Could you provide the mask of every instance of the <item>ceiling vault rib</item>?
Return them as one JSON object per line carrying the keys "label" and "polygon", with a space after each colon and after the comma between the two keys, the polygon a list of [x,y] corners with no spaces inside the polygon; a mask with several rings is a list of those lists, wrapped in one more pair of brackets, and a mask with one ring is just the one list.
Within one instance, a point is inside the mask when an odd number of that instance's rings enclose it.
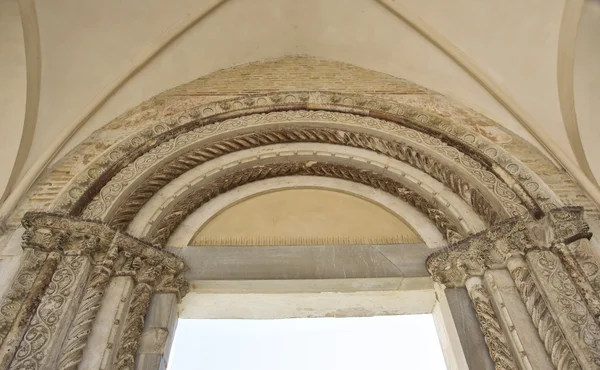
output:
{"label": "ceiling vault rib", "polygon": [[[7,215],[13,210],[21,199],[68,141],[124,84],[134,76],[170,44],[189,29],[212,13],[229,0],[212,0],[214,3],[207,7],[204,4],[202,10],[193,14],[189,14],[164,32],[157,38],[143,48],[116,76],[112,81],[99,90],[68,127],[60,132],[59,138],[55,140],[24,175],[12,191],[8,195],[0,208],[0,215]],[[12,173],[8,183],[13,185],[21,174],[19,170]],[[29,153],[30,145],[29,145],[23,159],[24,163]],[[30,133],[32,140],[34,130]],[[39,87],[36,92],[39,98]]]}
{"label": "ceiling vault rib", "polygon": [[577,32],[584,3],[584,0],[565,1],[565,4],[558,38],[557,71],[558,93],[561,112],[568,139],[577,161],[579,165],[587,176],[594,181],[596,180],[591,169],[584,150],[578,123],[575,105],[574,84],[574,67]]}
{"label": "ceiling vault rib", "polygon": [[374,0],[415,30],[437,47],[454,61],[483,87],[516,119],[527,129],[554,158],[572,177],[576,179],[584,190],[596,204],[600,205],[600,190],[593,180],[566,154],[559,147],[539,126],[531,115],[490,76],[481,69],[472,59],[456,46],[417,16],[411,13],[408,9],[397,2],[393,2],[389,0]]}
{"label": "ceiling vault rib", "polygon": [[[31,148],[37,123],[40,97],[41,73],[41,50],[39,26],[35,4],[34,0],[22,0],[18,1],[20,12],[23,32],[26,70],[26,90],[25,113],[24,117],[23,128],[17,153],[4,193],[0,195],[2,200],[9,196],[18,179],[21,174]],[[21,187],[19,182],[17,188]]]}

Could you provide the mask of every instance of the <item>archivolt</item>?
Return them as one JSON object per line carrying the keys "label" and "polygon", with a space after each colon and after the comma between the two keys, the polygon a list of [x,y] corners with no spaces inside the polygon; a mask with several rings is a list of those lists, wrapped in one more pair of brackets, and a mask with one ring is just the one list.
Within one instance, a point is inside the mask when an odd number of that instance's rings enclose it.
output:
{"label": "archivolt", "polygon": [[231,152],[272,144],[300,142],[326,143],[368,149],[406,163],[428,174],[450,188],[480,213],[489,224],[494,224],[504,216],[518,215],[527,218],[528,212],[511,189],[490,172],[461,152],[428,135],[379,120],[341,113],[294,111],[249,116],[204,126],[178,136],[162,144],[136,160],[118,173],[98,194],[82,214],[87,218],[101,218],[116,227],[124,227],[135,215],[141,206],[159,189],[176,177],[195,166]]}
{"label": "archivolt", "polygon": [[[112,225],[124,229],[150,197],[166,184],[195,166],[236,151],[278,143],[308,142],[341,145],[369,150],[406,163],[438,180],[458,195],[490,225],[514,215],[538,218],[546,211],[560,205],[560,201],[535,174],[501,148],[480,135],[440,117],[397,103],[364,96],[316,92],[300,92],[251,96],[212,103],[191,109],[184,114],[152,125],[118,142],[90,163],[85,170],[73,178],[54,203],[53,211],[108,221]],[[176,225],[184,217],[216,194],[214,189],[231,189],[232,185],[280,175],[300,175],[329,176],[348,179],[379,188],[401,197],[406,193],[403,187],[378,174],[326,162],[287,162],[283,161],[232,174],[202,189],[194,199],[187,199],[156,227],[152,240],[160,244],[165,242]],[[451,241],[458,239],[459,230],[442,212],[429,215]],[[432,208],[425,199],[411,203],[428,214]]]}

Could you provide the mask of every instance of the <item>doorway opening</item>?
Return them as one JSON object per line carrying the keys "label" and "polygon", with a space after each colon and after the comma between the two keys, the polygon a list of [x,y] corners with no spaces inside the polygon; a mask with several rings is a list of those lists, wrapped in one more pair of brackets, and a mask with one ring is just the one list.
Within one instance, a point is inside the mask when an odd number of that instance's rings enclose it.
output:
{"label": "doorway opening", "polygon": [[346,370],[373,369],[385,370],[400,369],[446,370],[446,366],[433,316],[429,314],[333,318],[300,318],[269,320],[227,319],[179,319],[167,370],[193,370],[197,369],[226,370],[244,369],[249,370],[302,370],[306,369],[317,370],[342,369]]}

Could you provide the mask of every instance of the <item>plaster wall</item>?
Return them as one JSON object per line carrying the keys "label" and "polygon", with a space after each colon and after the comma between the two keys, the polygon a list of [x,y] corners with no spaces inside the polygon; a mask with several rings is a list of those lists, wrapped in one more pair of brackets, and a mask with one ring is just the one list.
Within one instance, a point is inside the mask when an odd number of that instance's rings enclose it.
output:
{"label": "plaster wall", "polygon": [[407,224],[386,210],[365,200],[339,192],[315,189],[291,189],[260,195],[243,201],[223,211],[203,226],[190,245],[210,245],[219,240],[244,240],[244,244],[271,244],[278,240],[288,243],[294,240],[324,240],[331,239],[331,244],[356,243],[376,238],[381,241],[396,242],[421,240]]}
{"label": "plaster wall", "polygon": [[600,114],[600,107],[598,103],[600,96],[600,2],[590,0],[584,2],[577,33],[574,61],[574,72],[573,79],[574,89],[575,109],[582,142],[590,167],[596,178],[600,178],[600,147],[598,143],[600,136],[600,124],[597,118]]}
{"label": "plaster wall", "polygon": [[14,0],[1,0],[0,5],[0,127],[2,131],[0,138],[0,186],[0,196],[3,194],[13,167],[16,158],[24,123],[25,112],[26,86],[25,46],[18,2]]}
{"label": "plaster wall", "polygon": [[[441,51],[375,1],[359,0],[350,3],[339,0],[323,2],[311,0],[305,2],[281,1],[276,4],[263,0],[250,3],[232,0],[210,13],[148,63],[96,112],[68,144],[67,150],[119,114],[164,90],[223,68],[253,61],[279,57],[288,54],[304,54],[348,63],[412,80],[424,86],[449,95],[498,121],[534,142],[524,128],[466,72]],[[92,101],[100,89],[119,75],[120,68],[142,48],[179,21],[186,12],[192,14],[209,6],[199,7],[192,2],[182,1],[176,6],[172,3],[123,4],[112,2],[99,9],[87,2],[65,5],[68,11],[60,13],[53,10],[60,6],[38,3],[44,59],[44,77],[40,107],[39,126],[27,166],[31,166],[44,150],[42,143],[54,140],[61,129],[77,120],[78,113]],[[455,24],[467,29],[463,18],[456,18]],[[289,86],[290,82],[272,84],[274,88]],[[512,4],[507,4],[505,13],[509,16]],[[344,90],[344,86],[327,86],[327,88]],[[457,12],[445,12],[458,17]]]}

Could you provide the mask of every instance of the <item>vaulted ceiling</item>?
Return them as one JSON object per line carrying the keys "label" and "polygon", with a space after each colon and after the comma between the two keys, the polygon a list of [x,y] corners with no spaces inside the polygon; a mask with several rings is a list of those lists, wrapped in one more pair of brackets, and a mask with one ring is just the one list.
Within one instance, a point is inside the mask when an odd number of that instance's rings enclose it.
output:
{"label": "vaulted ceiling", "polygon": [[537,146],[580,181],[589,192],[598,192],[597,183],[600,178],[600,125],[593,121],[599,110],[600,78],[600,45],[596,37],[600,31],[600,2],[588,0],[508,0],[502,1],[448,0],[302,0],[212,0],[200,1],[188,0],[70,1],[0,0],[0,153],[0,192],[14,197],[22,195],[43,170],[97,129],[128,109],[165,90],[221,69],[241,64],[293,54],[306,55],[343,62],[406,79],[446,95],[488,116]]}

